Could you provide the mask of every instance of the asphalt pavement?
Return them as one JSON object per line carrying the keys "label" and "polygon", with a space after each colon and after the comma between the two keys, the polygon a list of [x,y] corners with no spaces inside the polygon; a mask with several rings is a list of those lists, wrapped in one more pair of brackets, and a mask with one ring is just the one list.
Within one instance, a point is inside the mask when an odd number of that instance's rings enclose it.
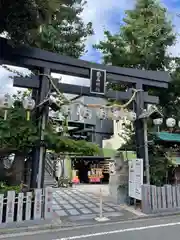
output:
{"label": "asphalt pavement", "polygon": [[50,230],[31,232],[22,232],[13,234],[5,235],[0,235],[0,239],[27,240],[73,240],[77,239],[88,240],[120,240],[118,239],[125,240],[144,240],[144,239],[148,240],[157,239],[163,238],[163,240],[175,239],[179,239],[180,231],[180,216],[166,217],[147,219],[134,220],[130,221],[113,223],[111,222],[106,223],[98,224],[92,226],[74,227],[76,228]]}

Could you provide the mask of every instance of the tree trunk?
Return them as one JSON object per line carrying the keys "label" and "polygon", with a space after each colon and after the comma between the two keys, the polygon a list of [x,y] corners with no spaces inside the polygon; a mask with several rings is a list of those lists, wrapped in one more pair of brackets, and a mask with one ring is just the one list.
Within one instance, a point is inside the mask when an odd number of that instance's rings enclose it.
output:
{"label": "tree trunk", "polygon": [[2,157],[0,160],[0,182],[5,182],[6,180],[6,169],[4,168],[3,159]]}
{"label": "tree trunk", "polygon": [[23,180],[24,182],[24,162],[25,158],[24,154],[20,153],[16,153],[10,170],[10,184],[15,186],[20,185]]}

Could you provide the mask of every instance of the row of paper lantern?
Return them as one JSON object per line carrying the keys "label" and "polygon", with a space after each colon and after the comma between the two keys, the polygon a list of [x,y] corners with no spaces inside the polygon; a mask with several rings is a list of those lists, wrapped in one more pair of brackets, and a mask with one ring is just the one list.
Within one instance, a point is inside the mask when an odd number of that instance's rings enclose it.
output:
{"label": "row of paper lantern", "polygon": [[[116,107],[108,108],[106,107],[96,108],[97,116],[98,118],[102,120],[110,119],[114,120],[118,120],[122,118],[123,117],[127,117],[127,119],[131,121],[135,121],[136,119],[136,113],[132,111],[126,111],[122,109]],[[10,109],[13,105],[13,98],[8,94],[1,94],[0,97],[0,108],[5,109]],[[92,117],[92,111],[90,108],[82,106],[83,105],[78,104],[77,109],[77,115],[78,115],[85,119],[91,119]],[[34,109],[35,105],[35,100],[30,97],[25,97],[22,102],[24,108],[28,111],[30,111]],[[76,105],[72,104],[73,105],[64,105],[62,108],[63,113],[68,116],[71,115],[72,111],[72,107]],[[177,121],[173,118],[169,118],[167,119],[166,120],[166,125],[169,127],[175,127]],[[157,118],[159,119],[154,119],[153,121],[155,125],[160,125],[164,122],[162,118]],[[180,121],[178,121],[178,127],[180,127]]]}
{"label": "row of paper lantern", "polygon": [[[96,108],[96,113],[97,117],[101,120],[111,119],[112,120],[119,120],[123,118],[123,117],[127,117],[127,119],[131,121],[135,121],[136,119],[136,113],[132,111],[126,111],[122,109],[118,108],[114,108],[100,107],[101,108]],[[65,105],[62,107],[62,111],[65,116],[71,116],[73,109],[71,108],[75,107],[76,109],[76,111],[75,111],[77,115],[84,119],[91,119],[92,117],[92,109],[88,107],[80,105],[80,104],[74,104],[70,105]]]}
{"label": "row of paper lantern", "polygon": [[[4,109],[4,120],[8,119],[7,118],[8,110],[9,109],[13,107],[13,102],[14,102],[12,97],[10,96],[12,95],[6,94],[1,94],[0,97],[0,108],[3,109]],[[22,104],[24,108],[26,111],[26,118],[29,122],[30,118],[30,111],[34,109],[35,105],[35,100],[30,97],[25,97],[22,102]]]}
{"label": "row of paper lantern", "polygon": [[[13,107],[13,102],[14,102],[12,97],[10,96],[12,95],[6,94],[1,94],[0,97],[0,108],[5,109],[9,109]],[[29,110],[33,110],[35,106],[35,102],[34,99],[33,99],[30,97],[25,97],[22,102],[24,109]]]}
{"label": "row of paper lantern", "polygon": [[[109,108],[106,107],[96,108],[97,117],[102,120],[110,119],[115,120],[119,120],[123,117],[127,117],[127,119],[131,121],[135,121],[136,119],[136,113],[132,111],[129,112],[119,108],[115,107]],[[69,116],[71,115],[73,106],[77,108],[76,114],[85,119],[91,119],[92,117],[92,109],[89,108],[80,104],[72,104],[70,105],[66,105],[62,106],[62,111],[64,115]],[[13,107],[13,98],[8,94],[1,94],[0,97],[0,108],[5,109],[6,111],[12,107]],[[24,109],[28,112],[34,109],[35,105],[35,100],[30,97],[25,97],[22,102]]]}
{"label": "row of paper lantern", "polygon": [[[176,123],[180,129],[180,121],[177,122],[176,119],[175,119],[171,117],[169,118],[167,118],[166,121],[166,126],[170,128],[172,128],[176,126]],[[163,119],[161,118],[157,118],[159,119],[154,119],[153,121],[154,125],[160,126],[163,122]]]}

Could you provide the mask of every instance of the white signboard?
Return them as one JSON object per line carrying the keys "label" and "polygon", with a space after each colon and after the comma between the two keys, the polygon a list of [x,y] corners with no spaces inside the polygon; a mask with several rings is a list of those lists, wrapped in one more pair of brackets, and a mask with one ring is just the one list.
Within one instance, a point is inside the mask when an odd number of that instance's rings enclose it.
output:
{"label": "white signboard", "polygon": [[143,184],[143,159],[134,159],[129,161],[129,196],[136,199],[141,200],[141,187]]}

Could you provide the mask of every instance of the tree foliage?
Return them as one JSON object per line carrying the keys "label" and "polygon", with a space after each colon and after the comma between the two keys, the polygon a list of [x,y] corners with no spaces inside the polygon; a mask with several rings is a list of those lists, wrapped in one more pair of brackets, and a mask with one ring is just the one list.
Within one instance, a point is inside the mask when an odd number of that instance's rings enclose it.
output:
{"label": "tree foliage", "polygon": [[173,32],[173,27],[171,22],[167,16],[167,10],[163,7],[155,0],[137,0],[134,9],[126,11],[126,15],[120,28],[119,32],[113,35],[108,31],[104,32],[106,39],[105,41],[99,41],[101,42],[94,47],[101,51],[103,55],[103,59],[104,63],[110,63],[115,66],[128,67],[150,70],[160,70],[169,65],[169,58],[166,54],[168,47],[173,45],[175,41],[175,35]]}
{"label": "tree foliage", "polygon": [[13,109],[8,110],[8,116],[7,120],[4,120],[3,116],[5,111],[1,110],[0,127],[0,139],[1,149],[0,151],[8,154],[16,152],[16,151],[20,152],[24,152],[26,154],[30,148],[34,145],[34,142],[38,140],[37,129],[33,122],[34,121],[26,121],[26,113],[22,106],[22,102],[16,101]]}
{"label": "tree foliage", "polygon": [[[1,109],[0,116],[0,173],[1,177],[0,180],[7,181],[11,185],[19,185],[24,178],[25,171],[30,168],[29,154],[32,152],[33,147],[37,147],[40,146],[40,136],[39,132],[38,127],[32,118],[27,122],[26,116],[26,112],[22,105],[22,96],[14,96],[15,98],[14,107],[8,110],[8,116],[6,120],[4,120],[4,111]],[[87,155],[91,156],[100,154],[100,150],[98,146],[92,143],[84,141],[76,141],[55,132],[55,131],[51,122],[49,120],[45,130],[45,144],[48,150],[51,150],[58,154]],[[14,159],[9,169],[4,169],[3,159],[9,163],[10,155],[14,154]],[[26,163],[25,163],[24,159],[27,159]],[[34,114],[31,112],[31,116]]]}
{"label": "tree foliage", "polygon": [[[104,63],[122,67],[127,67],[145,70],[169,70],[173,80],[168,89],[153,89],[150,91],[160,96],[160,107],[165,117],[176,116],[180,116],[180,102],[179,98],[180,92],[180,84],[179,59],[175,59],[175,66],[172,70],[172,56],[168,55],[167,49],[174,44],[176,40],[176,35],[173,31],[173,26],[171,21],[168,16],[167,11],[158,1],[152,0],[136,0],[134,9],[126,11],[126,14],[118,33],[112,34],[108,31],[104,32],[106,39],[93,46],[102,53],[103,61]],[[164,181],[167,170],[170,166],[169,161],[163,152],[163,144],[157,144],[154,142],[149,148],[149,152],[152,180],[153,184],[159,184]],[[135,135],[132,134],[131,139],[120,149],[127,150],[136,150]],[[112,84],[111,87],[116,90],[122,89],[123,85]]]}
{"label": "tree foliage", "polygon": [[21,0],[17,1],[7,0],[2,0],[0,4],[0,33],[6,33],[13,44],[25,44],[58,53],[72,56],[77,58],[83,54],[85,50],[85,41],[88,35],[93,34],[91,21],[86,24],[82,21],[81,14],[86,3],[84,0]]}
{"label": "tree foliage", "polygon": [[[3,117],[5,111],[1,111],[0,124],[0,154],[22,153],[25,155],[27,155],[34,145],[35,147],[39,142],[38,128],[32,119],[29,121],[26,120],[26,111],[22,106],[22,102],[20,97],[16,97],[16,101],[14,103],[14,107],[8,111],[8,117],[5,121]],[[79,154],[86,155],[94,155],[99,153],[99,148],[95,144],[89,143],[85,141],[76,141],[58,134],[54,130],[51,123],[49,122],[46,129],[45,137],[45,141],[48,149],[54,150],[55,152],[60,153],[62,152]]]}
{"label": "tree foliage", "polygon": [[[156,94],[158,94],[160,99],[160,103],[161,109],[163,113],[166,118],[171,117],[175,118],[177,121],[180,120],[180,97],[179,99],[180,93],[180,59],[176,58],[177,59],[173,60],[174,63],[172,67],[171,73],[171,81],[169,85],[168,89],[163,89]],[[174,128],[174,131],[178,131],[178,128]],[[165,122],[163,127],[165,128]]]}
{"label": "tree foliage", "polygon": [[2,0],[0,7],[0,33],[6,32],[13,42],[18,43],[26,43],[29,38],[31,31],[39,31],[39,27],[43,24],[48,23],[49,19],[56,13],[59,8],[61,4],[61,0],[21,0],[17,1],[9,0]]}
{"label": "tree foliage", "polygon": [[60,12],[58,15],[57,19],[53,20],[50,24],[45,24],[42,26],[42,30],[35,40],[33,44],[43,49],[48,50],[65,55],[72,56],[78,59],[85,51],[85,46],[86,48],[85,41],[88,36],[93,34],[92,23],[85,24],[81,18],[80,15],[83,11],[85,3],[83,0],[74,0],[72,1],[63,1],[68,3],[65,5],[61,6]]}
{"label": "tree foliage", "polygon": [[95,144],[88,142],[84,140],[74,140],[69,138],[69,137],[61,135],[57,133],[52,129],[52,125],[48,124],[46,132],[45,137],[48,148],[49,149],[50,149],[57,153],[64,153],[62,154],[69,153],[73,153],[75,154],[87,156],[96,155],[100,154],[100,150],[98,146]]}

